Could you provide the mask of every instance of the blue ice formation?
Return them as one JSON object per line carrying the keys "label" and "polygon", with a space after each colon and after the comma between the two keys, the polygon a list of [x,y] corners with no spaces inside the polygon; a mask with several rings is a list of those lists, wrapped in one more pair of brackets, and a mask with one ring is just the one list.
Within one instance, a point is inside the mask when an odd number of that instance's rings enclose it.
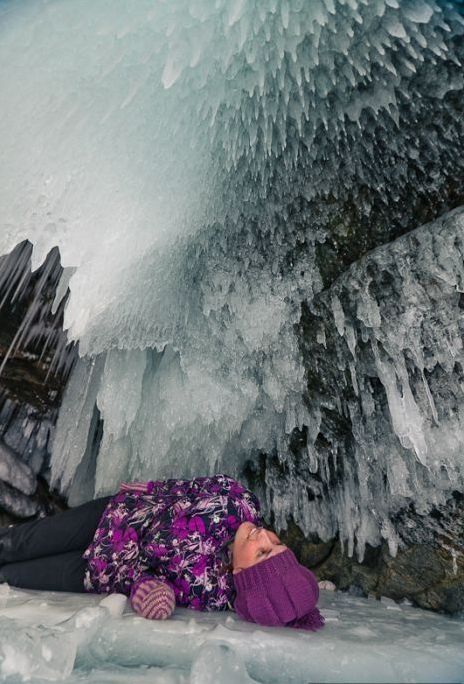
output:
{"label": "blue ice formation", "polygon": [[[461,255],[462,213],[420,229],[417,223],[418,207],[427,206],[429,219],[448,208],[462,175],[463,15],[460,3],[425,0],[231,0],[125,1],[11,0],[0,7],[0,78],[4,115],[0,124],[2,150],[0,254],[26,239],[33,243],[33,266],[39,265],[53,246],[59,247],[64,274],[61,292],[71,289],[64,316],[69,338],[79,342],[80,359],[71,378],[56,429],[51,477],[74,502],[114,489],[121,479],[194,474],[223,470],[238,476],[257,465],[260,454],[267,454],[265,503],[281,526],[291,514],[304,530],[328,538],[336,533],[362,556],[365,543],[387,538],[394,553],[398,540],[390,519],[413,500],[425,512],[463,486],[459,408],[433,394],[426,377],[442,360],[421,357],[423,327],[410,324],[419,290],[434,271],[439,254],[443,282],[456,293],[463,277]],[[405,263],[395,290],[402,321],[382,302],[386,292],[379,283],[367,292],[370,262],[362,262],[347,300],[355,320],[344,322],[344,305],[335,288],[329,309],[340,337],[327,352],[341,372],[348,369],[355,398],[346,403],[343,381],[327,395],[307,391],[312,358],[301,338],[302,307],[317,316],[334,281],[326,275],[327,245],[360,244],[357,256],[412,229],[445,235],[450,251],[429,240],[417,274],[406,267],[417,255],[413,244],[403,237],[379,270],[393,273],[398,249]],[[423,306],[424,324],[441,350],[448,333],[449,355],[444,371],[452,375],[462,356],[457,327],[443,333],[440,316]],[[328,454],[317,447],[320,434],[329,443],[324,416],[334,409],[352,421],[349,459],[340,443]],[[450,463],[436,447],[441,411],[456,446]],[[387,403],[372,416],[370,376],[377,378]],[[412,343],[422,390],[418,395],[406,361]],[[295,431],[305,435],[304,449],[297,460],[289,447]],[[343,477],[336,479],[329,461],[346,458]],[[384,348],[390,327],[399,325],[394,346]],[[458,316],[459,303],[449,292],[452,319]],[[355,341],[364,334],[368,351]],[[372,441],[383,445],[372,457]],[[439,294],[430,301],[440,310]]]}

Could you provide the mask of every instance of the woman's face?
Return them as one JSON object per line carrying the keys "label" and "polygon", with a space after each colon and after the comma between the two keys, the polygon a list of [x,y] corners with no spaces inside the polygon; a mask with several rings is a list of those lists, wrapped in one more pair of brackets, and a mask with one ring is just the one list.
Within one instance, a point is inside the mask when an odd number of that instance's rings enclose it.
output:
{"label": "woman's face", "polygon": [[259,527],[249,522],[243,522],[237,530],[232,547],[233,574],[252,566],[284,551],[287,547],[282,543],[274,532]]}

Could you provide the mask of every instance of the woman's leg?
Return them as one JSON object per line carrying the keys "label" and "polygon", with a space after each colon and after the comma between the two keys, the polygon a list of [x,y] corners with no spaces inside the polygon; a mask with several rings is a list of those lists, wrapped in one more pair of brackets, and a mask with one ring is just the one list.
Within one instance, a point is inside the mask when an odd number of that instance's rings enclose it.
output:
{"label": "woman's leg", "polygon": [[7,563],[14,563],[63,554],[72,551],[79,551],[83,553],[85,549],[91,542],[102,514],[111,497],[104,497],[48,517],[20,524],[0,531],[0,567]]}
{"label": "woman's leg", "polygon": [[6,564],[0,567],[0,582],[6,582],[12,586],[28,589],[55,591],[84,592],[84,575],[86,567],[86,562],[82,557],[82,550],[53,556]]}

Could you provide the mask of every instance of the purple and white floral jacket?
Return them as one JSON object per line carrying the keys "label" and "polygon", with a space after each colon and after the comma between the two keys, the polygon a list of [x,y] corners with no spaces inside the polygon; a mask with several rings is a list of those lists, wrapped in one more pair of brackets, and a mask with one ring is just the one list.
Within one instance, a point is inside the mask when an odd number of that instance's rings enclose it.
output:
{"label": "purple and white floral jacket", "polygon": [[248,521],[258,525],[263,525],[259,502],[253,494],[239,483],[225,475],[184,480],[170,480],[123,484],[118,494],[111,498],[102,516],[92,542],[82,556],[88,561],[84,584],[86,591],[98,593],[119,592],[130,596],[142,582],[155,577],[168,583],[174,590],[177,605],[189,607],[198,610],[224,610],[231,606],[234,594],[232,575],[226,568],[230,561],[229,547],[241,522]]}

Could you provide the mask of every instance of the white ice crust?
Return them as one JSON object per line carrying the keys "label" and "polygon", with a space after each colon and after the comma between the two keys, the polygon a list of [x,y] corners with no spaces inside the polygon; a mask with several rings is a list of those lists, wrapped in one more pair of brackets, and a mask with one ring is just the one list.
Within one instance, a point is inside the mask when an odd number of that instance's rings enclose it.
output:
{"label": "white ice crust", "polygon": [[204,614],[178,608],[168,621],[149,621],[135,615],[128,604],[123,611],[124,597],[115,594],[102,600],[99,596],[25,591],[0,585],[0,676],[2,681],[13,682],[29,681],[37,684],[48,681],[99,683],[202,684],[242,684],[248,682],[267,684],[322,682],[428,682],[461,682],[464,663],[462,648],[464,622],[413,608],[405,603],[397,604],[389,599],[364,599],[343,594],[322,591],[321,609],[326,619],[326,628],[316,633],[277,628],[264,628],[239,620],[233,612]]}

